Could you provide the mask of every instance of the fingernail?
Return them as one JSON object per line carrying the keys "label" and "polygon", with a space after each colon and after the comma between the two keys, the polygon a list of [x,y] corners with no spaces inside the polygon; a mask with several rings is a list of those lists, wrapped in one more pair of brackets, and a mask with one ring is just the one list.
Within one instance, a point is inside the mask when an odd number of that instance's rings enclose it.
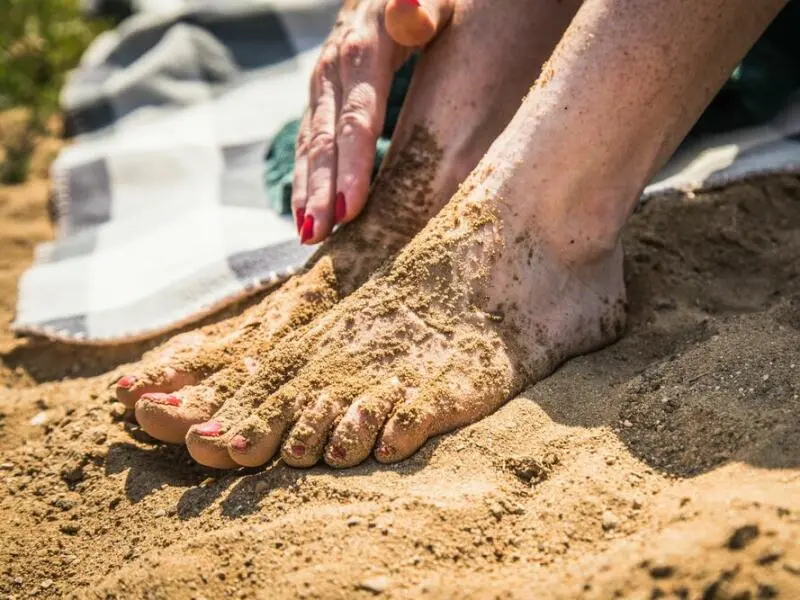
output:
{"label": "fingernail", "polygon": [[221,429],[221,424],[213,421],[209,421],[200,425],[195,428],[196,433],[202,436],[207,437],[216,437],[220,435]]}
{"label": "fingernail", "polygon": [[165,405],[176,407],[180,406],[181,400],[177,397],[173,395],[157,393],[149,393],[141,396],[140,400],[148,401],[156,404]]}
{"label": "fingernail", "polygon": [[300,234],[302,226],[304,221],[305,215],[305,208],[298,208],[295,214],[296,222],[296,226],[298,234]]}
{"label": "fingernail", "polygon": [[313,238],[314,232],[314,219],[313,215],[306,215],[302,226],[301,235],[301,243],[305,243]]}
{"label": "fingernail", "polygon": [[136,377],[134,376],[128,375],[123,377],[117,382],[117,386],[124,389],[127,389],[133,386],[136,381]]}
{"label": "fingernail", "polygon": [[241,435],[235,435],[230,441],[230,447],[239,452],[245,452],[249,448],[250,444],[248,439]]}
{"label": "fingernail", "polygon": [[335,207],[335,221],[338,225],[340,223],[344,220],[347,211],[346,206],[346,201],[345,196],[343,192],[338,192],[336,196]]}
{"label": "fingernail", "polygon": [[301,444],[295,444],[291,446],[291,453],[296,457],[301,457],[305,454],[306,450],[305,446]]}

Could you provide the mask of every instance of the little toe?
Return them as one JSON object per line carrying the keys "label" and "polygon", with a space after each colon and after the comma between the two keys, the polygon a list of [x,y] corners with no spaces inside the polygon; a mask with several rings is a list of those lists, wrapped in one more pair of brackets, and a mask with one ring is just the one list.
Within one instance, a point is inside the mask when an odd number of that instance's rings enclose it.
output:
{"label": "little toe", "polygon": [[138,424],[152,437],[168,443],[183,444],[190,426],[208,421],[220,407],[215,388],[206,385],[186,386],[179,391],[170,394],[162,393],[142,394],[135,406],[135,413]]}
{"label": "little toe", "polygon": [[189,385],[193,385],[202,379],[201,374],[192,370],[175,368],[171,366],[159,366],[137,374],[126,375],[117,381],[115,392],[117,400],[121,402],[128,408],[133,408],[138,400],[142,395],[155,393],[162,394],[169,394]]}
{"label": "little toe", "polygon": [[341,416],[350,402],[350,398],[340,390],[326,389],[319,393],[314,401],[305,408],[283,444],[282,455],[285,462],[291,466],[298,467],[310,467],[316,464],[322,456],[325,443],[334,424]]}
{"label": "little toe", "polygon": [[370,455],[378,435],[389,416],[393,407],[405,398],[405,390],[397,378],[393,377],[385,386],[375,388],[357,398],[349,407],[339,423],[335,427],[325,450],[324,457],[327,464],[336,468],[344,468],[354,466],[361,463]]}

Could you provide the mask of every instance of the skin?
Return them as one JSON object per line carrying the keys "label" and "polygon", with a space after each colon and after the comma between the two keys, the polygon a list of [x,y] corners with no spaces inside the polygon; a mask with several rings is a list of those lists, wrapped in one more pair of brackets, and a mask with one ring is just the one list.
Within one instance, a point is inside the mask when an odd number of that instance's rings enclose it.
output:
{"label": "skin", "polygon": [[[491,6],[481,3],[457,5],[446,29],[428,46],[418,65],[388,156],[371,193],[370,203],[356,220],[334,233],[315,255],[307,269],[240,318],[224,323],[221,331],[205,329],[177,339],[151,356],[146,367],[119,380],[116,391],[118,399],[136,411],[137,420],[149,434],[165,442],[182,443],[190,426],[208,420],[252,374],[252,368],[287,335],[307,324],[359,287],[383,261],[404,246],[445,203],[515,113],[521,99],[577,9],[577,3],[528,0],[524,19],[514,12],[520,0],[500,0]],[[403,179],[393,174],[396,166],[407,163],[406,154],[415,148],[415,132],[423,128],[439,150],[435,160],[429,161],[423,204],[409,194]],[[460,75],[464,64],[481,75],[481,85]],[[224,452],[215,454],[229,467],[233,464]],[[478,36],[493,40],[493,44],[474,44]],[[312,305],[307,298],[325,298],[325,302]],[[505,69],[494,68],[501,60]],[[454,110],[462,119],[452,119]],[[506,94],[498,96],[501,85]]]}
{"label": "skin", "polygon": [[620,233],[647,181],[670,155],[737,62],[785,3],[769,0],[754,5],[744,0],[586,0],[519,110],[460,189],[412,241],[355,292],[305,327],[296,329],[259,358],[260,364],[210,421],[191,427],[185,439],[191,454],[200,463],[215,467],[260,466],[279,453],[290,466],[310,466],[322,459],[336,467],[352,466],[373,453],[380,462],[393,462],[411,455],[430,437],[470,423],[492,412],[528,385],[548,375],[565,359],[606,345],[621,335],[624,319],[624,290]]}

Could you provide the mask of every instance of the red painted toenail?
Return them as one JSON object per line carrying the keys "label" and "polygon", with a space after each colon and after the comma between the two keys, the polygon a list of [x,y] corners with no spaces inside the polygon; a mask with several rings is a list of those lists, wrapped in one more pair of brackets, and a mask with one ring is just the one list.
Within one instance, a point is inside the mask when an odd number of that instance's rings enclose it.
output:
{"label": "red painted toenail", "polygon": [[306,215],[302,226],[301,237],[301,243],[305,243],[314,237],[314,219],[313,215]]}
{"label": "red painted toenail", "polygon": [[340,446],[336,445],[331,447],[330,454],[332,458],[339,460],[343,460],[346,456],[346,451]]}
{"label": "red painted toenail", "polygon": [[301,457],[305,454],[306,450],[305,446],[300,444],[296,444],[291,447],[291,451],[294,456],[297,457]]}
{"label": "red painted toenail", "polygon": [[222,427],[220,423],[211,421],[198,425],[195,430],[199,435],[206,437],[216,437],[220,435]]}
{"label": "red painted toenail", "polygon": [[236,435],[231,439],[230,444],[231,448],[239,452],[244,452],[248,450],[250,443],[248,439],[240,435]]}
{"label": "red painted toenail", "polygon": [[143,394],[140,400],[147,401],[157,404],[177,407],[181,405],[181,401],[177,396],[158,393]]}
{"label": "red painted toenail", "polygon": [[303,225],[305,217],[305,208],[298,208],[295,213],[296,225],[297,230],[298,234],[301,234],[302,225]]}
{"label": "red painted toenail", "polygon": [[136,376],[127,375],[118,380],[117,386],[124,389],[127,389],[133,386],[136,381]]}
{"label": "red painted toenail", "polygon": [[421,5],[420,4],[419,0],[398,0],[398,4],[401,5],[405,4],[405,5],[414,7],[418,7]]}
{"label": "red painted toenail", "polygon": [[336,196],[335,209],[335,221],[337,224],[341,223],[344,219],[347,213],[346,202],[345,196],[343,192],[338,192]]}
{"label": "red painted toenail", "polygon": [[381,443],[378,448],[377,451],[378,454],[385,457],[390,455],[394,452],[393,448],[384,443]]}

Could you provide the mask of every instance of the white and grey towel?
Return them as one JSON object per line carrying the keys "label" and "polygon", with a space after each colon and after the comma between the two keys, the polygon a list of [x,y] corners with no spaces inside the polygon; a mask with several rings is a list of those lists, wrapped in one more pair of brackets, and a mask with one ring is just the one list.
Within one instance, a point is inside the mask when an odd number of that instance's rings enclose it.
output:
{"label": "white and grey towel", "polygon": [[[288,121],[300,115],[306,102],[307,84],[320,44],[329,32],[340,3],[336,0],[221,2],[172,0],[172,10],[140,14],[125,21],[118,30],[98,39],[64,90],[62,102],[68,120],[79,135],[76,143],[61,153],[52,170],[59,227],[56,241],[40,245],[33,266],[21,277],[15,331],[77,343],[106,344],[148,337],[198,319],[249,294],[280,282],[305,263],[310,251],[298,243],[291,218],[280,217],[270,209],[263,183],[263,159],[271,137]],[[643,198],[674,190],[700,190],[764,173],[800,173],[800,97],[796,97],[774,121],[762,126],[711,136],[685,145],[646,190]]]}

